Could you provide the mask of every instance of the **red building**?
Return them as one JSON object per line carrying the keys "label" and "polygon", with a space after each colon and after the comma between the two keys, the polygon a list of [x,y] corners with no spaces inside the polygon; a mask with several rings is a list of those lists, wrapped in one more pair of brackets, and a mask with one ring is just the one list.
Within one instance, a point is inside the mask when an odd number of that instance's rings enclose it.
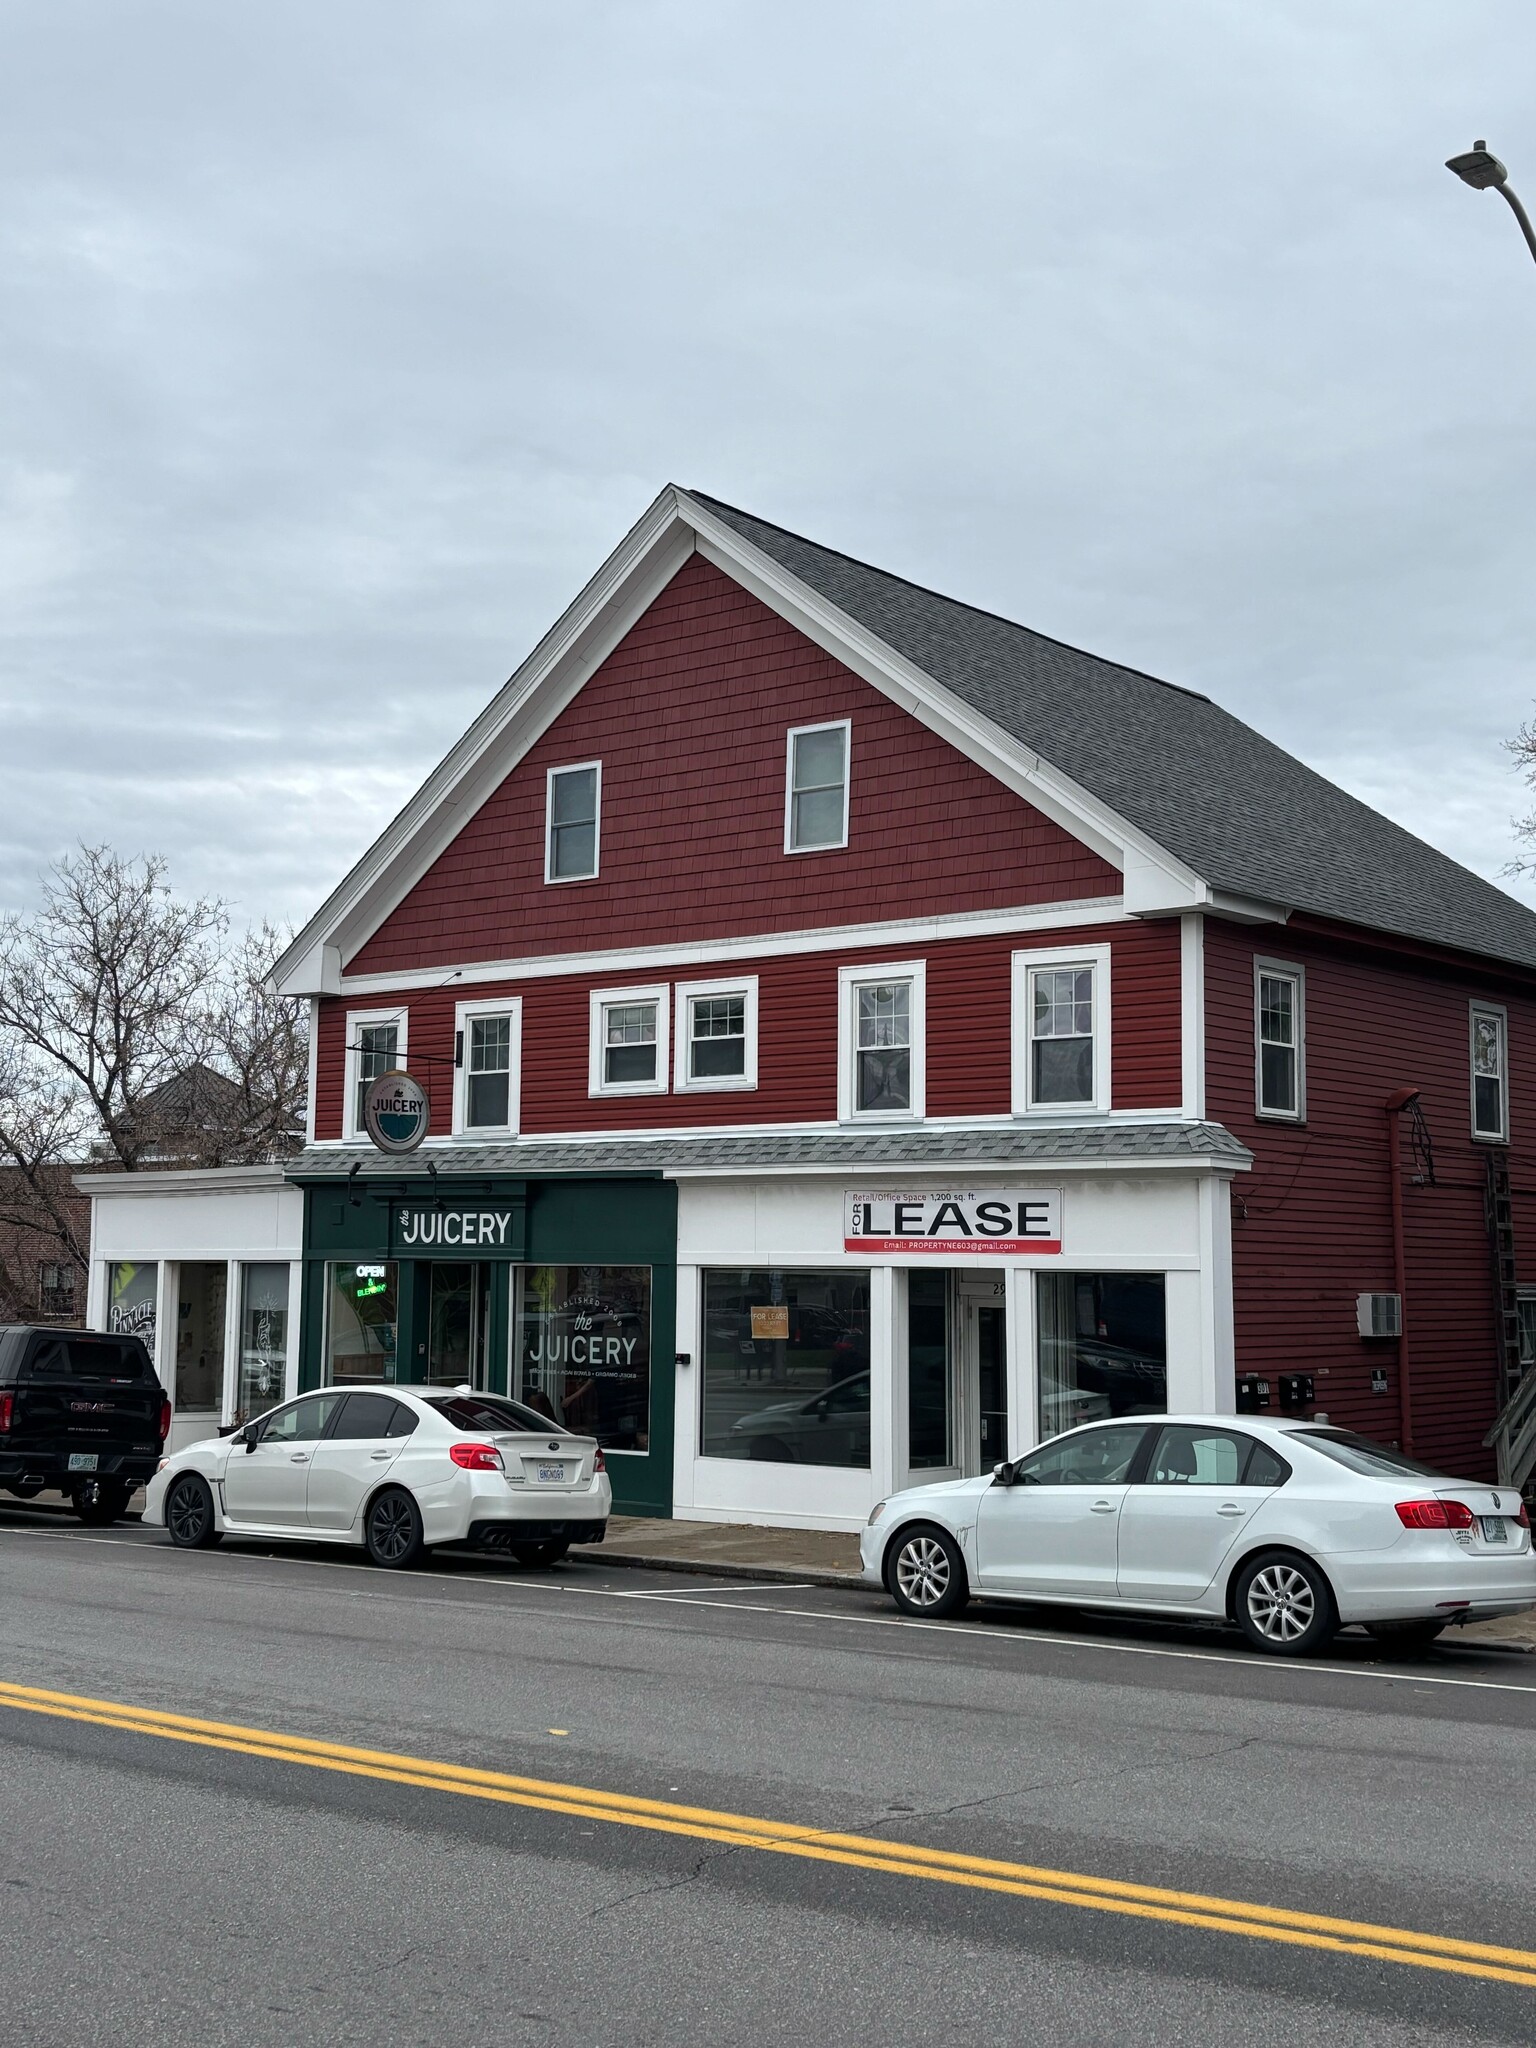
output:
{"label": "red building", "polygon": [[[289,1173],[306,1191],[303,1376],[467,1377],[544,1401],[606,1436],[621,1502],[662,1511],[851,1525],[896,1484],[980,1467],[1078,1419],[1117,1412],[1266,1405],[1319,1411],[1471,1474],[1493,1467],[1484,1440],[1520,1367],[1521,1134],[1536,1115],[1536,915],[1320,778],[1210,701],[904,582],[698,495],[668,488],[293,945],[276,978],[315,1009],[309,1145]],[[360,1133],[362,1087],[404,1066],[432,1096],[432,1136],[404,1161],[377,1154]]]}

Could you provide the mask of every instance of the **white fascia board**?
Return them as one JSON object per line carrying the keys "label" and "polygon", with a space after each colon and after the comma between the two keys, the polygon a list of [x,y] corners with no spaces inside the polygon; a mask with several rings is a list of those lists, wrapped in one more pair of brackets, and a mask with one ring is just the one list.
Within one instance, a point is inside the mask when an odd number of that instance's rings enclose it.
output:
{"label": "white fascia board", "polygon": [[288,1185],[282,1164],[193,1169],[139,1170],[129,1173],[82,1173],[72,1176],[75,1189],[95,1199],[143,1199],[175,1194],[200,1194],[235,1193],[266,1189],[285,1189]]}
{"label": "white fascia board", "polygon": [[808,587],[682,491],[678,501],[697,532],[699,552],[874,687],[1116,867],[1127,869],[1131,854],[1191,892],[1204,891],[1200,878],[1112,809],[944,687],[862,625]]}
{"label": "white fascia board", "polygon": [[679,515],[677,491],[668,485],[573,602],[273,966],[271,985],[288,995],[335,993],[320,982],[322,947],[348,958],[371,936],[502,781],[695,550],[692,525]]}

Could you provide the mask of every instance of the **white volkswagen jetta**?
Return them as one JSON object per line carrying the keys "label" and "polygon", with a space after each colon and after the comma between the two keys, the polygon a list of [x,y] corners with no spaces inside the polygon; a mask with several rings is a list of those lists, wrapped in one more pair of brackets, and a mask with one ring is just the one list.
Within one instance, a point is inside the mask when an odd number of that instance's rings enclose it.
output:
{"label": "white volkswagen jetta", "polygon": [[554,1563],[572,1543],[602,1542],[611,1505],[611,1486],[595,1438],[572,1434],[515,1400],[457,1388],[351,1387],[324,1388],[279,1406],[232,1435],[192,1443],[162,1461],[147,1490],[144,1523],[163,1527],[179,1547],[206,1547],[228,1534],[365,1546],[377,1565],[414,1566],[434,1544],[456,1543],[507,1551],[530,1563]]}
{"label": "white volkswagen jetta", "polygon": [[1384,1641],[1430,1642],[1451,1622],[1515,1613],[1536,1604],[1536,1564],[1527,1512],[1518,1490],[1453,1479],[1394,1450],[1325,1423],[1208,1416],[1130,1417],[1081,1427],[982,1477],[927,1485],[892,1495],[874,1508],[862,1537],[863,1578],[886,1586],[903,1612],[925,1618],[957,1612],[971,1596],[1231,1621],[1261,1650],[1301,1655],[1324,1647],[1340,1627],[1359,1622]]}

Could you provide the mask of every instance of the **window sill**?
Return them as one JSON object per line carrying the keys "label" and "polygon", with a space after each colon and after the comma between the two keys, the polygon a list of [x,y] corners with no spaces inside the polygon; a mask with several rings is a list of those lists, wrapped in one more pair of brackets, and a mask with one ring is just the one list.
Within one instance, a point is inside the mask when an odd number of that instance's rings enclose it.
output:
{"label": "window sill", "polygon": [[589,1100],[624,1099],[647,1096],[664,1096],[670,1092],[666,1084],[644,1083],[627,1085],[621,1084],[593,1089],[589,1088]]}
{"label": "window sill", "polygon": [[1306,1115],[1256,1108],[1254,1112],[1255,1121],[1294,1128],[1305,1128],[1307,1121]]}
{"label": "window sill", "polygon": [[1474,1130],[1470,1134],[1472,1142],[1477,1145],[1492,1146],[1507,1146],[1512,1142],[1507,1131],[1497,1134],[1491,1134]]}

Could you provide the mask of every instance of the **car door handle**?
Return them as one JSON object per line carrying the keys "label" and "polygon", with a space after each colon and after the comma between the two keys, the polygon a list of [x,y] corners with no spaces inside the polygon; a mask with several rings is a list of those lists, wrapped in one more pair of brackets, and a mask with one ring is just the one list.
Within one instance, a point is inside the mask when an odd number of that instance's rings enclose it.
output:
{"label": "car door handle", "polygon": [[1228,1503],[1221,1506],[1217,1512],[1222,1516],[1232,1518],[1239,1518],[1245,1515],[1247,1511],[1242,1505]]}
{"label": "car door handle", "polygon": [[309,1454],[302,1452],[295,1452],[291,1454],[291,1462],[299,1463],[308,1462],[309,1458]]}
{"label": "car door handle", "polygon": [[1115,1511],[1116,1503],[1109,1501],[1097,1501],[1091,1504],[1091,1511],[1097,1513],[1111,1513]]}
{"label": "car door handle", "polygon": [[376,1450],[370,1454],[370,1458],[375,1461],[383,1461],[388,1459],[393,1455],[391,1451],[387,1450]]}

